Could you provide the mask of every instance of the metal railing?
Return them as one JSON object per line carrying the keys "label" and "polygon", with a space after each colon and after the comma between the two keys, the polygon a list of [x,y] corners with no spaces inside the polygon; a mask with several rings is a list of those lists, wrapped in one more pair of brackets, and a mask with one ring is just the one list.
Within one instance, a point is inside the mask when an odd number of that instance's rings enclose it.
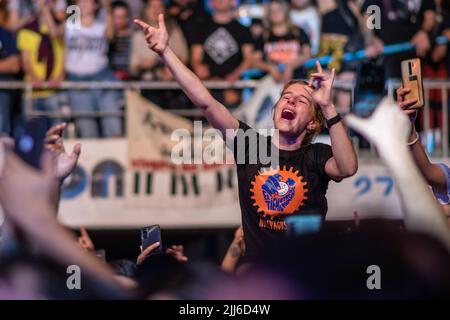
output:
{"label": "metal railing", "polygon": [[[171,90],[176,89],[181,90],[180,86],[174,81],[73,81],[63,81],[57,88],[51,88],[49,82],[42,83],[42,86],[34,87],[29,82],[21,81],[12,81],[4,82],[0,81],[0,89],[19,90],[23,90],[24,94],[24,109],[25,115],[30,117],[45,116],[52,118],[102,117],[107,116],[124,116],[124,111],[110,112],[104,111],[86,111],[82,112],[69,110],[57,112],[53,112],[37,111],[32,109],[33,90],[40,89],[69,90],[70,89],[108,89],[125,90],[129,89],[138,90]],[[258,88],[259,80],[240,80],[235,82],[221,81],[203,81],[204,86],[211,90],[238,89],[253,89]],[[179,109],[171,109],[167,111],[183,116],[202,116],[201,110],[189,108],[181,108]],[[354,82],[350,81],[335,80],[334,85],[335,88],[350,91],[353,102],[354,92]]]}
{"label": "metal railing", "polygon": [[[50,112],[36,111],[32,109],[33,90],[40,89],[53,89],[58,90],[81,89],[108,89],[125,90],[129,89],[138,90],[162,90],[181,89],[177,83],[173,81],[129,81],[125,82],[121,81],[63,81],[57,88],[51,88],[49,82],[43,82],[41,87],[33,87],[30,82],[17,81],[0,82],[0,89],[20,90],[24,90],[24,104],[25,115],[30,117],[37,116],[45,116],[52,118],[73,117],[71,118],[82,117],[122,116],[124,116],[124,111],[111,112],[99,111],[91,111],[79,112],[75,111],[65,112]],[[244,89],[257,87],[259,82],[256,80],[242,80],[237,82],[217,81],[205,81],[204,84],[208,89]],[[201,116],[200,110],[183,108],[179,109],[171,109],[170,112],[184,116]]]}

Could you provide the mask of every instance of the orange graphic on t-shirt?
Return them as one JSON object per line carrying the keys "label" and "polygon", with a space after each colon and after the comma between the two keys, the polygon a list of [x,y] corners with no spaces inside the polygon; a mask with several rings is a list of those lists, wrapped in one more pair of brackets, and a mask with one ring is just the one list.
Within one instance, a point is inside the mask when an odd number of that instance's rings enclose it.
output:
{"label": "orange graphic on t-shirt", "polygon": [[300,45],[297,41],[291,40],[293,41],[281,41],[272,43],[268,43],[265,45],[265,49],[268,60],[275,63],[285,64],[289,64],[298,56],[300,49]]}
{"label": "orange graphic on t-shirt", "polygon": [[266,171],[260,171],[255,177],[254,181],[250,183],[254,186],[251,190],[253,196],[250,198],[254,200],[254,206],[258,208],[258,213],[260,213],[266,218],[275,218],[281,215],[286,215],[294,213],[302,205],[307,198],[305,194],[308,191],[305,187],[307,183],[302,181],[303,177],[299,175],[299,171],[294,172],[292,166],[288,171],[284,165],[282,171],[278,166],[276,170],[272,168]]}

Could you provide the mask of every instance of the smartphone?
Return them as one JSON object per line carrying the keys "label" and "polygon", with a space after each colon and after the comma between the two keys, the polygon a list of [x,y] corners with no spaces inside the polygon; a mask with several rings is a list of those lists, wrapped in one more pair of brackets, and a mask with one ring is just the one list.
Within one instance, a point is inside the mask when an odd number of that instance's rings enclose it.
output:
{"label": "smartphone", "polygon": [[405,96],[406,99],[417,99],[417,101],[414,105],[410,106],[410,109],[418,109],[424,107],[424,93],[420,59],[416,58],[417,59],[404,60],[401,62],[402,82],[404,88],[410,89],[410,93]]}
{"label": "smartphone", "polygon": [[22,120],[17,123],[13,131],[14,139],[14,151],[23,161],[37,169],[41,169],[41,158],[44,146],[44,141],[46,133],[46,126],[45,119],[36,118],[29,120]]}
{"label": "smartphone", "polygon": [[145,250],[146,248],[154,243],[159,242],[160,246],[153,251],[152,254],[161,253],[163,253],[162,252],[161,230],[159,225],[153,225],[141,229],[141,240],[142,250]]}

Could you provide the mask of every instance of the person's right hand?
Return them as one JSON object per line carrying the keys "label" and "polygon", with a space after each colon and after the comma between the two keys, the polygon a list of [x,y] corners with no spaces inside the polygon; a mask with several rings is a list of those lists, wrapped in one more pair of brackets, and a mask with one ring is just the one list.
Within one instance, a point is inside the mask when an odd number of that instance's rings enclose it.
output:
{"label": "person's right hand", "polygon": [[143,29],[146,39],[149,48],[158,54],[162,55],[168,46],[169,36],[165,25],[164,18],[164,14],[159,14],[158,19],[158,28],[153,27],[143,21],[138,19],[134,19],[134,23],[141,27]]}
{"label": "person's right hand", "polygon": [[417,99],[406,99],[406,95],[412,90],[408,89],[409,88],[400,87],[396,90],[397,98],[397,103],[400,107],[403,110],[404,114],[408,116],[412,125],[412,128],[414,128],[414,124],[417,117],[417,113],[418,113],[417,109],[408,109],[417,102]]}
{"label": "person's right hand", "polygon": [[142,247],[141,249],[141,253],[137,258],[136,264],[138,265],[142,263],[143,261],[149,257],[152,252],[153,251],[160,246],[160,242],[155,242],[144,250],[142,252]]}

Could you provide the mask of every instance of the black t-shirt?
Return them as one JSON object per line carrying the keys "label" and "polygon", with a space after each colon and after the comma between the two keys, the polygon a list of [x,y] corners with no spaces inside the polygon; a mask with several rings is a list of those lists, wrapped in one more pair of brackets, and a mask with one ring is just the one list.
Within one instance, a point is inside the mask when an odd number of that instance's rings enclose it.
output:
{"label": "black t-shirt", "polygon": [[375,32],[382,39],[384,43],[389,44],[408,41],[421,29],[423,20],[424,12],[428,10],[434,10],[436,9],[434,1],[428,0],[422,0],[419,7],[414,8],[412,5],[416,1],[402,0],[366,0],[363,5],[361,11],[364,15],[367,11],[367,8],[372,5],[380,6],[381,12],[381,28]]}
{"label": "black t-shirt", "polygon": [[202,44],[204,51],[204,63],[209,66],[210,70],[211,76],[225,77],[238,67],[243,60],[242,49],[243,44],[253,44],[252,36],[249,30],[238,22],[234,20],[226,24],[219,24],[211,20],[204,23],[197,34],[192,40],[193,44]]}
{"label": "black t-shirt", "polygon": [[255,49],[262,52],[266,61],[281,64],[288,64],[298,56],[302,47],[306,45],[310,46],[310,41],[304,30],[295,28],[295,29],[282,36],[279,36],[271,33],[266,37],[260,37],[256,42]]}
{"label": "black t-shirt", "polygon": [[[270,168],[270,165],[263,166],[259,160],[254,164],[237,164],[238,183],[239,195],[246,250],[244,261],[249,262],[259,257],[267,247],[286,238],[287,234],[287,218],[296,215],[313,215],[320,216],[323,222],[328,208],[325,195],[331,178],[325,173],[325,164],[332,155],[331,147],[324,144],[314,143],[294,151],[279,150],[279,163],[278,168]],[[267,145],[271,145],[270,138],[256,133],[245,139],[241,135],[253,129],[241,121],[240,128],[234,142],[234,155],[237,163],[242,149],[247,159],[254,151],[249,146],[259,146],[260,139],[266,139]],[[245,147],[240,149],[239,141],[245,141]]]}
{"label": "black t-shirt", "polygon": [[[0,60],[2,60],[14,55],[19,55],[19,52],[16,45],[16,40],[13,34],[9,31],[1,27],[0,28]],[[0,80],[9,80],[15,77],[13,74],[8,74],[0,73]]]}
{"label": "black t-shirt", "polygon": [[322,20],[321,30],[322,34],[333,34],[344,35],[349,38],[357,32],[358,32],[358,23],[357,19],[353,14],[344,2],[339,3],[337,8],[323,15]]}

